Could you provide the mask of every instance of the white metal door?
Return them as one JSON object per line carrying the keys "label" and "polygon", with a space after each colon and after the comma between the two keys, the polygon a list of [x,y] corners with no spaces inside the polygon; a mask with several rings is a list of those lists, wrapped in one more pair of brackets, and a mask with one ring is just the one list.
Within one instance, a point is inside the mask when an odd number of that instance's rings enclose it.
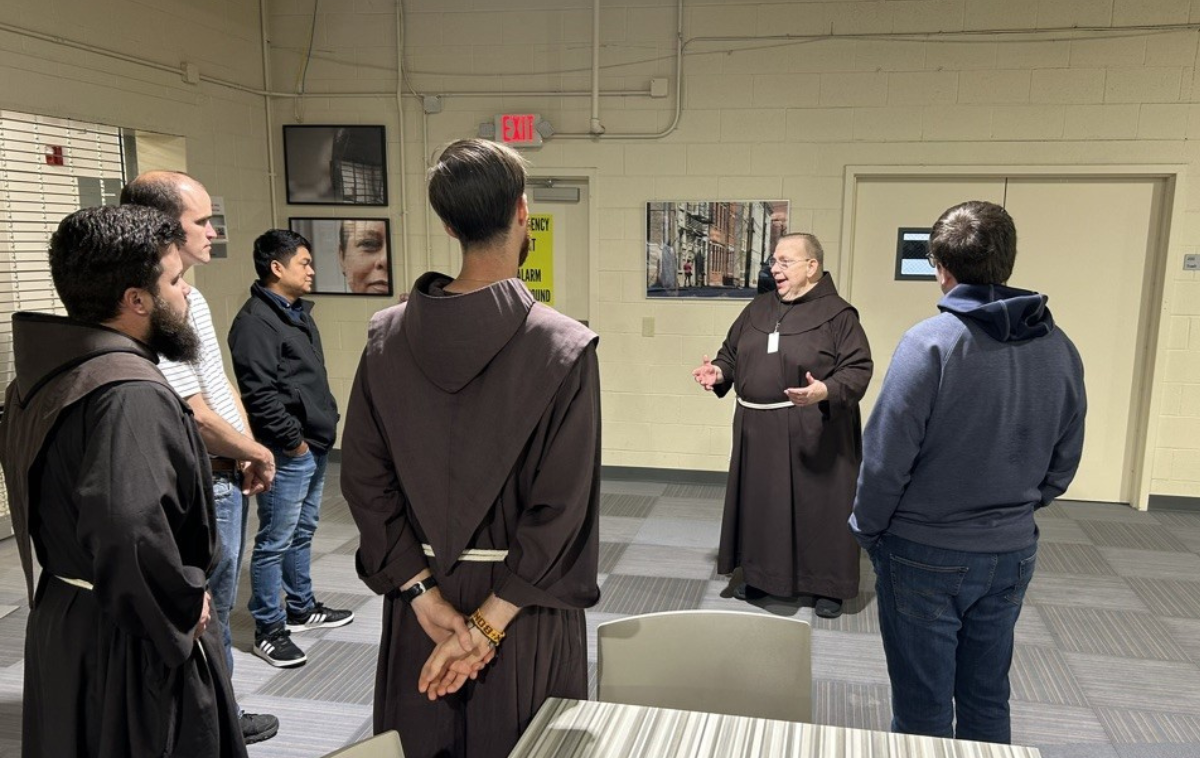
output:
{"label": "white metal door", "polygon": [[1003,204],[1013,216],[1018,232],[1018,258],[1010,285],[1047,293],[1054,318],[1076,344],[1084,361],[1089,401],[1086,442],[1079,472],[1067,495],[1070,499],[1130,503],[1134,469],[1141,459],[1136,432],[1138,413],[1144,413],[1135,379],[1141,373],[1139,346],[1145,335],[1149,310],[1142,308],[1147,274],[1162,222],[1164,182],[1157,178],[1061,177],[891,177],[862,179],[857,183],[851,249],[849,299],[859,310],[876,359],[876,377],[863,409],[870,410],[899,337],[916,322],[935,314],[940,291],[933,281],[894,281],[897,230],[902,227],[929,227],[946,208],[966,200],[987,200]]}

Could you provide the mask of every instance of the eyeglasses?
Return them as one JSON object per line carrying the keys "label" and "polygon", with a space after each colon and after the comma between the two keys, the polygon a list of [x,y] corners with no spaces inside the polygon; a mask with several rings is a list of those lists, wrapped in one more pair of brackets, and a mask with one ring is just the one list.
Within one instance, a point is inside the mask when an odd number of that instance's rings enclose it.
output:
{"label": "eyeglasses", "polygon": [[772,257],[767,260],[769,267],[773,267],[777,266],[782,270],[786,270],[792,266],[799,263],[816,260],[813,258],[803,258],[795,260],[779,259]]}
{"label": "eyeglasses", "polygon": [[933,254],[930,252],[924,256],[927,261],[931,267],[936,268],[936,263],[937,263],[936,259]]}

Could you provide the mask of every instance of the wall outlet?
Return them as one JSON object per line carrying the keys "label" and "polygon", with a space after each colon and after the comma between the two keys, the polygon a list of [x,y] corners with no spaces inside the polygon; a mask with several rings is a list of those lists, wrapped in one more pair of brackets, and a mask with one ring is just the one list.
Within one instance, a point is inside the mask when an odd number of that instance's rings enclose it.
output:
{"label": "wall outlet", "polygon": [[651,317],[644,317],[642,320],[642,336],[647,337],[651,337],[655,336],[655,318]]}

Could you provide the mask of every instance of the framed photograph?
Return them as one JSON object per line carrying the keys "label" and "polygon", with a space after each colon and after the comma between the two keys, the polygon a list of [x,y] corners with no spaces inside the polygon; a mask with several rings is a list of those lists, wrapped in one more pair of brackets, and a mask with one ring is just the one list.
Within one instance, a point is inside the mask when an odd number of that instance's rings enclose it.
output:
{"label": "framed photograph", "polygon": [[388,202],[384,126],[370,126],[284,125],[283,129],[287,199],[288,204],[386,206]]}
{"label": "framed photograph", "polygon": [[313,294],[330,295],[364,295],[391,296],[393,292],[390,246],[390,224],[387,218],[303,218],[291,217],[288,228],[304,237],[310,242],[315,274]]}
{"label": "framed photograph", "polygon": [[[647,298],[723,298],[748,299],[758,295],[760,278],[769,278],[769,261],[780,236],[788,232],[789,202],[784,200],[750,201],[659,201],[646,203]],[[766,286],[768,290],[774,289],[773,281]]]}

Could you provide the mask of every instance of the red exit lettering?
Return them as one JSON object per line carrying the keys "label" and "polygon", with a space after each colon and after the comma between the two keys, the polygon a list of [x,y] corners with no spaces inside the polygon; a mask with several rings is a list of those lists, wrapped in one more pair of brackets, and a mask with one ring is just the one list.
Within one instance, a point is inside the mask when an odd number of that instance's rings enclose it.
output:
{"label": "red exit lettering", "polygon": [[534,141],[534,131],[535,115],[529,114],[513,115],[503,115],[502,120],[502,142],[507,143],[522,143]]}

